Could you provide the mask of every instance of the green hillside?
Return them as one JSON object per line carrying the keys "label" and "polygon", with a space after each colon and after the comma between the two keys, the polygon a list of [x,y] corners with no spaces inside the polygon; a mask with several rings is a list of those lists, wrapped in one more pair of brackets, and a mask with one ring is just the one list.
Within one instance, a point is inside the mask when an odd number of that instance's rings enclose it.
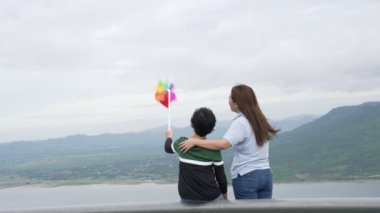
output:
{"label": "green hillside", "polygon": [[[63,138],[38,141],[19,142],[0,144],[0,187],[5,187],[30,184],[47,184],[51,185],[64,184],[122,183],[136,183],[150,181],[165,183],[176,183],[178,176],[178,158],[174,155],[164,153],[164,133],[167,127],[161,127],[137,133],[117,134],[106,134],[94,136],[78,135]],[[376,103],[366,103],[358,106],[342,107],[334,109],[327,114],[309,123],[292,130],[279,134],[277,138],[271,142],[270,159],[276,182],[297,181],[365,179],[372,178],[380,179],[380,168],[378,164],[380,160],[380,102]],[[229,126],[229,122],[219,122],[210,138],[220,138]],[[222,153],[228,178],[232,158],[232,149],[228,149]],[[174,128],[175,137],[191,135],[192,130],[188,128]]]}
{"label": "green hillside", "polygon": [[360,105],[341,107],[331,110],[329,113],[310,123],[300,127],[292,131],[281,134],[271,142],[271,164],[277,181],[321,180],[336,180],[380,178],[380,102],[371,102]]}
{"label": "green hillside", "polygon": [[173,156],[165,155],[163,148],[163,133],[152,133],[148,134],[133,133],[129,134],[107,134],[96,136],[77,135],[59,139],[52,139],[44,141],[26,142],[19,142],[0,145],[0,186],[6,186],[32,184],[68,184],[101,183],[109,182],[118,183],[127,183],[142,182],[148,180],[152,180],[158,182],[164,182],[176,180],[177,164],[177,159]]}

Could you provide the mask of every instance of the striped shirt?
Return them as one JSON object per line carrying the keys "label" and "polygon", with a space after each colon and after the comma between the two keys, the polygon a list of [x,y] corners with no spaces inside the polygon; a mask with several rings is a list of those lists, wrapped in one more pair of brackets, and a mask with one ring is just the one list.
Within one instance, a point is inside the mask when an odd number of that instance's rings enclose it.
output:
{"label": "striped shirt", "polygon": [[171,138],[166,139],[165,146],[165,151],[168,153],[176,153],[179,158],[179,172],[178,189],[180,197],[184,199],[198,201],[210,201],[218,198],[221,194],[227,192],[227,183],[221,152],[218,150],[210,150],[199,147],[195,147],[184,153],[179,150],[179,144],[189,138],[181,137],[173,143]]}

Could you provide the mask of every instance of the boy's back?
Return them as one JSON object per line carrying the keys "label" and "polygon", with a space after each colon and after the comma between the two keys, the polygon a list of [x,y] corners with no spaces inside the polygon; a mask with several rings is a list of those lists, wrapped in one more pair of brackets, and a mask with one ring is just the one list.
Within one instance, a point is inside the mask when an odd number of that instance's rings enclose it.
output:
{"label": "boy's back", "polygon": [[185,137],[181,137],[173,143],[171,139],[166,139],[165,148],[166,152],[171,153],[177,153],[180,161],[179,166],[179,171],[178,190],[182,199],[196,201],[209,201],[214,200],[227,192],[227,183],[221,153],[219,150],[210,150],[199,147],[196,147],[185,153],[180,152],[179,147],[181,142],[188,139]]}
{"label": "boy's back", "polygon": [[[221,152],[218,150],[210,150],[199,147],[196,147],[185,153],[181,152],[179,148],[180,143],[188,139],[185,137],[181,137],[174,142],[172,141],[173,133],[170,129],[166,132],[165,151],[168,153],[177,153],[180,161],[179,166],[179,176],[178,187],[179,193],[183,201],[188,202],[211,201],[223,196],[227,200],[227,182],[222,159]],[[204,138],[214,129],[216,121],[215,115],[213,113],[210,109],[203,107],[196,110],[193,114],[191,120],[191,125],[194,131],[192,138]]]}

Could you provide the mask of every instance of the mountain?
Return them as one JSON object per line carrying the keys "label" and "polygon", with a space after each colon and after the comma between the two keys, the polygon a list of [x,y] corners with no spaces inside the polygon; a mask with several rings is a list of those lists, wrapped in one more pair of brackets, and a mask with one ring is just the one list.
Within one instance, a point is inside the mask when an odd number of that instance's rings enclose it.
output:
{"label": "mountain", "polygon": [[[140,182],[146,179],[156,180],[169,179],[175,179],[175,169],[171,169],[177,162],[175,157],[166,155],[163,151],[163,133],[139,134],[141,133],[130,133],[126,134],[106,134],[95,136],[77,135],[56,139],[51,139],[44,141],[22,142],[3,144],[0,145],[0,186],[8,186],[12,185],[61,183],[67,184],[90,183],[98,183],[111,181],[115,182],[136,181]],[[165,175],[166,171],[169,175],[167,179]]]}
{"label": "mountain", "polygon": [[312,180],[363,179],[380,177],[380,168],[378,164],[380,160],[380,102],[369,102],[356,106],[347,106],[335,108],[325,115],[307,124],[290,131],[281,134],[271,142],[271,164],[278,181]]}
{"label": "mountain", "polygon": [[[177,181],[178,173],[178,158],[174,155],[166,154],[163,150],[165,126],[140,132],[120,134],[105,134],[93,136],[77,135],[54,139],[0,144],[0,187],[30,184],[79,184],[112,182],[117,183],[126,183],[150,181],[172,183]],[[307,122],[308,118],[298,119],[298,123],[290,127],[285,125],[293,122],[276,122],[281,129],[293,129],[289,131],[283,131],[270,143],[271,149],[271,163],[274,173],[275,181],[280,182],[288,181],[313,180],[380,178],[380,172],[378,167],[380,148],[380,102],[373,102],[355,106],[339,107],[324,115],[303,125],[299,126],[302,122]],[[230,125],[230,121],[220,121],[209,138],[220,138]],[[232,149],[222,151],[227,175],[233,156]],[[174,128],[175,137],[191,135],[192,131],[190,127]],[[287,121],[297,121],[293,118]]]}

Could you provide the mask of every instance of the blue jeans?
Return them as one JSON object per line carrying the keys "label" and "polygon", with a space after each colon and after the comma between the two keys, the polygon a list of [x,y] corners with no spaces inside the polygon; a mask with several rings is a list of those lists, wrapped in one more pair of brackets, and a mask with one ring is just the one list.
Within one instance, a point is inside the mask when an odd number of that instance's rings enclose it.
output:
{"label": "blue jeans", "polygon": [[271,199],[272,197],[273,184],[272,169],[264,169],[262,170],[255,170],[248,173],[244,175],[238,175],[238,177],[233,179],[232,182],[235,198],[236,199]]}

